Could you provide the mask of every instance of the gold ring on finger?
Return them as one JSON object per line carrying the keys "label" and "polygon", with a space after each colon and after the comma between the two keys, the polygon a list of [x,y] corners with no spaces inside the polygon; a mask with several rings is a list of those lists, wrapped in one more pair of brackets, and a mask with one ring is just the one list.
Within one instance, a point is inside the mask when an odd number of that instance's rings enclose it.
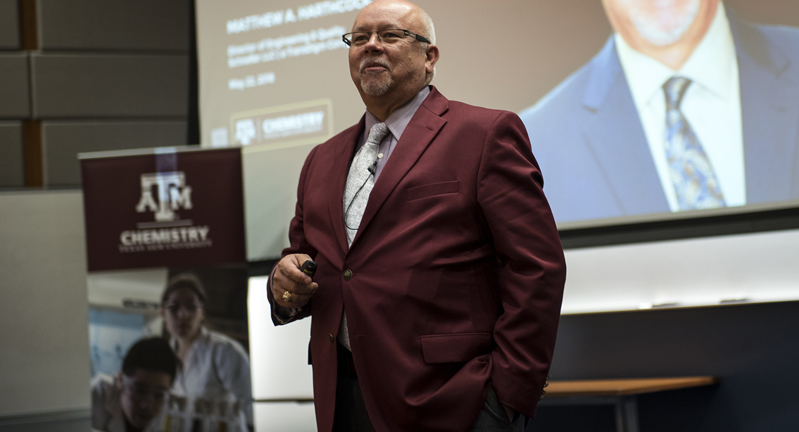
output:
{"label": "gold ring on finger", "polygon": [[285,291],[282,297],[285,302],[290,303],[292,302],[292,293],[289,291]]}

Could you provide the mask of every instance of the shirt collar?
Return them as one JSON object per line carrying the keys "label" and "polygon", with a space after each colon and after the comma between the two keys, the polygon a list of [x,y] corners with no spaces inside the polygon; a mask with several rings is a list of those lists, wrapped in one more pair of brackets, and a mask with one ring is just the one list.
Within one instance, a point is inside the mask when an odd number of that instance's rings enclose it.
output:
{"label": "shirt collar", "polygon": [[[393,137],[398,141],[412,118],[418,109],[430,93],[430,86],[424,86],[417,94],[416,96],[407,103],[397,109],[387,118],[385,122]],[[365,130],[364,137],[368,137],[368,131],[370,131],[372,126],[380,122],[367,108],[365,116]]]}
{"label": "shirt collar", "polygon": [[730,82],[734,77],[732,69],[736,64],[735,47],[723,3],[719,2],[713,22],[702,40],[680,70],[674,71],[656,60],[632,48],[618,33],[614,34],[614,40],[619,58],[632,94],[638,106],[643,106],[662,94],[662,85],[673,76],[682,76],[690,79],[716,96],[724,100],[730,97]]}
{"label": "shirt collar", "polygon": [[737,65],[735,46],[728,19],[722,2],[719,1],[715,17],[708,32],[678,73],[682,76],[688,77],[718,97],[726,100],[730,95],[731,81],[733,77],[732,71]]}

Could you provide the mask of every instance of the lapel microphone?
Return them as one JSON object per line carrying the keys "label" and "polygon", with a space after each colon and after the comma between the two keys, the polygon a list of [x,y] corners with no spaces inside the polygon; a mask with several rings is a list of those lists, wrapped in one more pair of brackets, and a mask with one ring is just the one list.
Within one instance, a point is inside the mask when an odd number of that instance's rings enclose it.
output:
{"label": "lapel microphone", "polygon": [[371,175],[376,175],[377,161],[376,159],[375,161],[368,169]]}

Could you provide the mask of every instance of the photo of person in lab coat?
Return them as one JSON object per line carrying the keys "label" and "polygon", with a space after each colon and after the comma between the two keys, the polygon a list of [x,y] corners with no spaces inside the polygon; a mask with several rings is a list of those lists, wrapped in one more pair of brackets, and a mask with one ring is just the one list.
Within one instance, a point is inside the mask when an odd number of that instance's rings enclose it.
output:
{"label": "photo of person in lab coat", "polygon": [[178,361],[167,341],[161,338],[147,338],[140,340],[131,346],[124,358],[121,369],[115,378],[101,372],[95,376],[91,384],[92,406],[92,430],[104,432],[154,432],[160,430],[161,418],[163,407],[178,370]]}
{"label": "photo of person in lab coat", "polygon": [[239,429],[243,431],[252,430],[253,418],[249,359],[247,353],[240,343],[227,336],[204,327],[206,304],[208,299],[202,283],[198,277],[191,273],[183,273],[170,278],[161,298],[161,313],[170,338],[168,343],[183,366],[179,369],[172,390],[173,395],[215,406],[225,405],[225,409],[238,411]]}

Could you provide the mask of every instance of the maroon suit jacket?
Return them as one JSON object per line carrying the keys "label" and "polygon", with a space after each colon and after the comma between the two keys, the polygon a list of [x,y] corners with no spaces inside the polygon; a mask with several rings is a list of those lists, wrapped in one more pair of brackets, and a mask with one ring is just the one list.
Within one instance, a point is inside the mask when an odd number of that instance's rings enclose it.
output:
{"label": "maroon suit jacket", "polygon": [[364,120],[311,150],[300,175],[296,213],[290,227],[290,245],[282,254],[307,253],[319,264],[314,280],[320,285],[308,306],[295,319],[313,315],[310,345],[318,430],[325,432],[332,430],[337,373],[336,337],[344,308],[347,312],[353,358],[369,415],[376,431],[468,431],[483,405],[490,385],[502,402],[526,415],[533,416],[548,373],[556,335],[565,276],[565,265],[558,233],[542,188],[543,182],[522,122],[514,113],[480,108],[448,100],[434,88],[408,125],[372,191],[357,235],[348,249],[345,231],[342,199],[349,165],[364,127]]}

